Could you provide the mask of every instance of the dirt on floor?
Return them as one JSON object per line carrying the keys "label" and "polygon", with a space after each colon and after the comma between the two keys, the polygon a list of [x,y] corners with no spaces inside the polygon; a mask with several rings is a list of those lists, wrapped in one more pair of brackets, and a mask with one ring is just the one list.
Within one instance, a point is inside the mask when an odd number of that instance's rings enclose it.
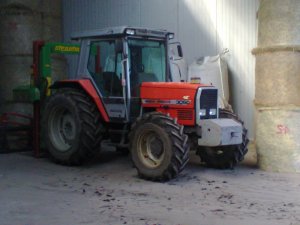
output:
{"label": "dirt on floor", "polygon": [[255,156],[251,151],[246,160],[234,170],[217,170],[206,168],[201,164],[197,156],[192,153],[190,162],[184,172],[176,179],[165,183],[149,182],[138,178],[128,156],[124,156],[114,151],[104,151],[99,159],[82,167],[67,167],[55,164],[46,158],[35,159],[28,153],[0,154],[0,225],[68,225],[80,224],[115,225],[123,224],[134,225],[236,225],[268,225],[300,225],[300,174],[284,174],[265,172],[255,168]]}

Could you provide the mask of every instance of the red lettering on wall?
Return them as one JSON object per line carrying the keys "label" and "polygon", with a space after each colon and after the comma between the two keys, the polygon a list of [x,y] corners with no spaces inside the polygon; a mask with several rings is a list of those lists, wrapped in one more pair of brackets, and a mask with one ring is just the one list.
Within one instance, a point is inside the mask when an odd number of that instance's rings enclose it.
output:
{"label": "red lettering on wall", "polygon": [[280,134],[288,134],[289,132],[289,128],[287,126],[280,124],[278,125],[277,126],[277,132],[275,133]]}

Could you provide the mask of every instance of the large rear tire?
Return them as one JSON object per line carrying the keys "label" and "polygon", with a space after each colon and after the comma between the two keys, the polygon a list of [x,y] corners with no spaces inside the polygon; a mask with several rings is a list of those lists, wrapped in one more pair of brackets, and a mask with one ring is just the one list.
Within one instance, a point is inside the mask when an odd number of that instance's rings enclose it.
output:
{"label": "large rear tire", "polygon": [[247,146],[249,141],[247,137],[247,130],[244,126],[244,123],[233,113],[229,111],[224,109],[220,109],[219,116],[221,118],[228,118],[233,119],[243,125],[242,143],[238,145],[223,146],[213,147],[198,147],[197,154],[201,157],[201,161],[205,162],[208,167],[220,169],[231,169],[235,167],[237,163],[241,162],[248,151]]}
{"label": "large rear tire", "polygon": [[62,164],[73,165],[78,165],[91,158],[100,150],[100,144],[102,137],[103,128],[100,115],[96,106],[92,100],[85,92],[75,89],[63,89],[60,90],[49,98],[44,108],[42,125],[43,135],[46,147],[53,159],[55,161]]}
{"label": "large rear tire", "polygon": [[188,137],[183,132],[183,127],[178,125],[175,120],[164,114],[155,112],[153,113],[148,113],[144,115],[133,124],[130,136],[130,148],[132,159],[140,177],[148,180],[159,181],[166,181],[176,177],[184,168],[188,161],[189,157],[189,150]]}

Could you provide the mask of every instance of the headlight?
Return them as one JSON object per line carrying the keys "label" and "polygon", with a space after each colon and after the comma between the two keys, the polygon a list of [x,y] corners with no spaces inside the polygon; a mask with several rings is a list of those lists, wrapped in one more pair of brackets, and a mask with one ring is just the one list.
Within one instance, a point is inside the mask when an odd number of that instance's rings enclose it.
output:
{"label": "headlight", "polygon": [[174,39],[174,34],[169,34],[168,38],[169,36],[169,40]]}
{"label": "headlight", "polygon": [[206,116],[206,109],[200,109],[199,113],[200,117],[202,116]]}
{"label": "headlight", "polygon": [[135,35],[135,30],[131,29],[127,29],[126,32],[126,34],[131,35]]}
{"label": "headlight", "polygon": [[210,108],[209,115],[214,116],[217,114],[217,110],[215,109],[211,109]]}

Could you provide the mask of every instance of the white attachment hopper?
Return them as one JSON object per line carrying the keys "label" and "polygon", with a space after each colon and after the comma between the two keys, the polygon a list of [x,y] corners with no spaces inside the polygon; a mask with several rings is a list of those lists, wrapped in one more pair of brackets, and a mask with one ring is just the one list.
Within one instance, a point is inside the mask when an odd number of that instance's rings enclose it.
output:
{"label": "white attachment hopper", "polygon": [[213,85],[214,87],[218,88],[219,102],[219,108],[226,108],[231,110],[231,107],[228,102],[229,100],[229,94],[228,73],[228,69],[227,64],[223,57],[228,51],[226,48],[223,52],[218,55],[214,56],[208,56],[200,58],[196,60],[189,66],[188,71],[188,77],[187,82],[196,83],[200,83]]}

